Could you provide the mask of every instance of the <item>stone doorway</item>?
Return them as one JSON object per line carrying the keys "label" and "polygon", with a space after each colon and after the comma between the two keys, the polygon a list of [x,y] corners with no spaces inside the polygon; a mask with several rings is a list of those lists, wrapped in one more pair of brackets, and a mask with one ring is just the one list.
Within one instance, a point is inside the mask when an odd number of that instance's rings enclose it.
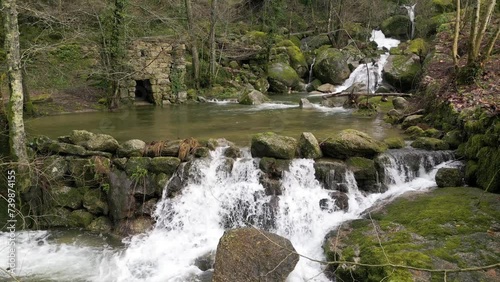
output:
{"label": "stone doorway", "polygon": [[150,103],[154,103],[154,99],[153,94],[152,87],[151,83],[149,79],[145,79],[143,80],[136,80],[135,93],[135,100],[138,101],[144,101]]}

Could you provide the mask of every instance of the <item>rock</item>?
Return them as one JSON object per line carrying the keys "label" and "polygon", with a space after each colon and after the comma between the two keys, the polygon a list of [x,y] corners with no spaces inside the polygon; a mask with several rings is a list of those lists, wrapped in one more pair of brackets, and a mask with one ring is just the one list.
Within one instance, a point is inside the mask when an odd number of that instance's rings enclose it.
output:
{"label": "rock", "polygon": [[210,149],[206,147],[195,147],[194,150],[193,155],[197,158],[206,158],[210,156]]}
{"label": "rock", "polygon": [[277,93],[288,93],[290,89],[298,85],[300,79],[297,73],[292,67],[287,64],[283,63],[272,63],[268,68],[268,78],[270,85],[270,91]]}
{"label": "rock", "polygon": [[251,149],[252,157],[271,157],[281,159],[292,159],[295,157],[297,149],[297,141],[291,137],[283,136],[270,132],[266,133],[260,133],[253,136],[251,143]]}
{"label": "rock", "polygon": [[262,93],[267,93],[268,89],[269,89],[270,85],[267,79],[263,77],[262,77],[258,79],[253,83],[255,90],[259,91]]}
{"label": "rock", "polygon": [[328,93],[335,92],[336,87],[333,85],[329,83],[325,83],[316,88],[316,90],[324,93]]}
{"label": "rock", "polygon": [[414,88],[414,87],[418,81],[418,77],[420,74],[422,68],[417,55],[390,55],[387,62],[384,67],[382,76],[385,81],[389,84],[393,86],[402,92],[406,92]]}
{"label": "rock", "polygon": [[435,177],[436,183],[439,187],[456,187],[463,186],[463,175],[460,169],[458,168],[440,168],[437,172]]}
{"label": "rock", "polygon": [[94,232],[99,232],[110,233],[112,229],[112,224],[110,220],[106,217],[104,215],[93,220],[87,228],[91,231]]}
{"label": "rock", "polygon": [[339,210],[347,211],[349,206],[348,203],[348,195],[342,192],[336,191],[334,192],[330,192],[329,194],[330,198],[321,199],[319,203],[321,209],[324,210],[328,211],[330,213]]}
{"label": "rock", "polygon": [[442,137],[442,132],[434,128],[429,128],[424,131],[424,137],[427,137],[438,138]]}
{"label": "rock", "polygon": [[266,102],[271,101],[266,96],[259,91],[257,90],[252,90],[250,91],[246,91],[239,99],[239,104],[248,105],[259,105]]}
{"label": "rock", "polygon": [[141,216],[141,217],[136,218],[125,221],[120,222],[120,223],[118,227],[118,231],[120,234],[135,235],[147,232],[149,230],[153,227],[153,220],[149,217],[145,216]]}
{"label": "rock", "polygon": [[119,157],[142,157],[146,146],[146,144],[144,141],[137,139],[133,139],[125,142],[120,145],[117,151],[118,158]]}
{"label": "rock", "polygon": [[95,170],[95,166],[91,159],[72,158],[68,160],[68,164],[69,174],[70,178],[74,181],[77,187],[93,187],[99,185],[98,179],[96,176],[97,174]]}
{"label": "rock", "polygon": [[71,212],[67,209],[63,207],[54,207],[44,212],[46,216],[42,217],[39,223],[44,227],[67,227],[70,225],[70,221],[69,217]]}
{"label": "rock", "polygon": [[420,127],[415,125],[407,128],[404,132],[404,133],[408,135],[412,138],[421,137],[423,137],[425,133],[423,129]]}
{"label": "rock", "polygon": [[347,63],[346,56],[340,50],[332,48],[328,48],[320,51],[316,58],[316,62],[313,68],[313,72],[315,77],[319,79],[325,83],[338,84],[342,84],[344,80],[348,78],[350,74],[350,70]]}
{"label": "rock", "polygon": [[347,187],[348,186],[344,185],[345,181],[345,175],[347,168],[346,164],[342,162],[338,161],[331,161],[322,160],[314,162],[315,174],[315,178],[322,184],[325,189],[330,190],[335,190],[343,192],[347,192]]}
{"label": "rock", "polygon": [[444,141],[449,145],[450,149],[457,149],[459,146],[463,141],[463,135],[464,135],[461,130],[453,130],[448,132],[444,135],[443,140]]}
{"label": "rock", "polygon": [[173,157],[156,157],[151,159],[148,166],[148,170],[154,173],[164,173],[167,175],[173,175],[177,168],[181,162],[179,158]]}
{"label": "rock", "polygon": [[167,192],[167,197],[171,198],[174,197],[181,192],[181,190],[185,187],[191,166],[192,162],[182,162],[178,167],[176,171],[168,183],[167,188],[166,186]]}
{"label": "rock", "polygon": [[90,212],[95,215],[107,215],[109,210],[107,202],[106,195],[99,189],[90,189],[84,194],[83,199],[83,206]]}
{"label": "rock", "polygon": [[94,219],[94,217],[90,212],[83,210],[74,210],[76,211],[72,211],[69,215],[70,227],[78,227],[85,228],[91,224]]}
{"label": "rock", "polygon": [[151,166],[151,164],[152,158],[146,157],[132,157],[128,159],[128,160],[125,167],[125,170],[128,176],[131,176],[135,174],[137,176],[142,175],[146,175],[148,170]]}
{"label": "rock", "polygon": [[275,179],[277,178],[281,178],[284,172],[289,170],[290,161],[288,160],[278,159],[266,157],[262,157],[259,163],[259,168],[270,177]]}
{"label": "rock", "polygon": [[55,182],[63,180],[66,175],[67,175],[69,171],[68,168],[68,164],[65,158],[60,156],[49,156],[45,158],[44,157],[42,166],[41,171],[46,177],[52,181],[56,181]]}
{"label": "rock", "polygon": [[194,263],[200,270],[205,271],[212,269],[213,269],[215,258],[215,252],[213,251],[204,255],[197,258],[196,258]]}
{"label": "rock", "polygon": [[259,181],[264,188],[265,190],[265,194],[268,196],[277,196],[282,195],[282,188],[280,180],[276,179],[273,179],[265,175],[262,175],[259,180]]}
{"label": "rock", "polygon": [[378,181],[378,177],[377,170],[375,166],[375,162],[372,160],[360,157],[351,157],[346,162],[350,169],[354,174],[357,185],[360,190],[372,193],[378,193],[383,192],[380,184]]}
{"label": "rock", "polygon": [[382,31],[386,37],[392,37],[400,39],[408,39],[411,31],[411,24],[410,20],[408,16],[399,15],[395,15],[383,21],[380,27]]}
{"label": "rock", "polygon": [[132,181],[128,178],[125,172],[113,168],[109,176],[110,184],[110,188],[107,196],[109,207],[109,214],[115,225],[123,219],[131,217],[134,213],[134,211],[136,204],[136,200],[131,194],[133,190],[134,185]]}
{"label": "rock", "polygon": [[388,146],[389,149],[397,149],[404,148],[406,145],[404,139],[400,137],[391,137],[393,138],[388,138],[384,139],[384,143]]}
{"label": "rock", "polygon": [[304,158],[308,158],[313,159],[321,158],[323,155],[318,142],[314,135],[312,133],[308,132],[303,132],[300,137],[298,145],[299,147],[300,156]]}
{"label": "rock", "polygon": [[314,108],[313,104],[306,98],[301,98],[299,102],[299,108],[305,109],[309,109]]}
{"label": "rock", "polygon": [[424,116],[422,115],[411,115],[407,117],[406,117],[403,122],[402,124],[402,128],[405,129],[409,128],[411,126],[415,126],[424,121]]}
{"label": "rock", "polygon": [[101,151],[113,153],[118,149],[119,143],[112,136],[105,134],[96,134],[83,130],[73,130],[69,137],[69,138],[75,145],[80,145],[89,150],[96,151]]}
{"label": "rock", "polygon": [[85,156],[87,152],[84,147],[78,145],[74,145],[65,143],[59,143],[54,141],[54,142],[49,145],[48,147],[48,151],[55,154],[66,155],[68,155]]}
{"label": "rock", "polygon": [[378,154],[387,150],[387,146],[383,143],[374,139],[365,133],[351,129],[347,129],[342,131],[333,138],[329,138],[322,142],[320,146],[324,155],[330,157],[344,159],[355,156],[358,156],[371,158]]}
{"label": "rock", "polygon": [[224,155],[225,157],[234,158],[232,159],[240,158],[242,155],[241,151],[238,147],[234,146],[230,146],[224,151]]}
{"label": "rock", "polygon": [[409,105],[409,103],[405,98],[401,97],[395,97],[392,101],[393,106],[395,110],[402,111],[404,112],[408,107]]}
{"label": "rock", "polygon": [[55,206],[69,208],[74,210],[82,207],[83,195],[85,191],[83,188],[74,188],[66,186],[56,187],[51,187],[51,199]]}
{"label": "rock", "polygon": [[429,150],[448,150],[449,148],[448,144],[445,142],[439,139],[427,137],[418,137],[415,141],[411,143],[411,146],[415,148]]}
{"label": "rock", "polygon": [[285,281],[289,274],[293,270],[299,259],[299,257],[289,240],[275,234],[251,228],[240,228],[226,231],[220,240],[217,248],[214,273],[212,282],[228,282],[261,281],[264,276],[267,281]]}

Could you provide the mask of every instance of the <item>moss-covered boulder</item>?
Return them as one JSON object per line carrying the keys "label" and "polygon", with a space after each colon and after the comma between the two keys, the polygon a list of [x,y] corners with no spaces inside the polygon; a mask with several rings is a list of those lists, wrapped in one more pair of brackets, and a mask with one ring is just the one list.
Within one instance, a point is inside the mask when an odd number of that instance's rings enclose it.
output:
{"label": "moss-covered boulder", "polygon": [[297,142],[295,138],[279,135],[272,132],[267,132],[265,133],[260,133],[253,136],[251,143],[251,152],[253,157],[269,157],[281,159],[291,159],[296,156],[297,146]]}
{"label": "moss-covered boulder", "polygon": [[91,224],[94,219],[94,215],[93,215],[89,212],[85,210],[75,210],[70,213],[69,216],[70,227],[75,227],[86,228]]}
{"label": "moss-covered boulder", "polygon": [[451,12],[455,9],[455,2],[452,0],[432,0],[432,3],[433,5],[436,9],[438,13],[442,13]]}
{"label": "moss-covered boulder", "polygon": [[151,159],[148,166],[148,170],[154,173],[164,173],[168,175],[173,175],[177,168],[181,162],[179,158],[173,157],[156,157]]}
{"label": "moss-covered boulder", "polygon": [[54,181],[60,181],[64,179],[64,178],[68,173],[68,164],[65,158],[60,156],[49,156],[45,158],[44,157],[41,169],[41,171],[51,182]]}
{"label": "moss-covered boulder", "polygon": [[261,281],[263,276],[269,281],[285,281],[290,273],[294,268],[298,261],[299,257],[290,241],[287,239],[272,233],[254,228],[240,228],[226,231],[221,238],[217,247],[213,282],[246,281]]}
{"label": "moss-covered boulder", "polygon": [[53,207],[43,212],[46,215],[40,219],[39,223],[41,227],[68,227],[70,224],[70,220],[69,218],[71,211],[66,208],[62,207]]}
{"label": "moss-covered boulder", "polygon": [[148,170],[151,166],[151,162],[152,158],[146,157],[133,157],[129,158],[125,166],[125,170],[127,174],[127,175],[131,176],[135,174],[137,176],[139,176],[139,174],[144,175],[146,174]]}
{"label": "moss-covered boulder", "polygon": [[278,159],[267,157],[263,157],[259,162],[259,168],[268,176],[273,179],[281,178],[284,172],[289,170],[290,161],[288,160]]}
{"label": "moss-covered boulder", "polygon": [[249,91],[245,91],[243,95],[238,99],[239,104],[248,105],[259,105],[266,102],[270,101],[270,99],[258,90],[251,90]]}
{"label": "moss-covered boulder", "polygon": [[298,145],[299,147],[300,156],[304,158],[308,158],[315,159],[320,158],[322,157],[322,153],[318,142],[316,138],[312,133],[308,132],[303,132],[300,137]]}
{"label": "moss-covered boulder", "polygon": [[424,137],[428,137],[437,138],[439,139],[443,135],[442,132],[434,128],[429,128],[424,131]]}
{"label": "moss-covered boulder", "polygon": [[411,138],[414,138],[412,139],[419,137],[425,137],[425,131],[420,127],[415,125],[407,128],[404,132],[407,135]]}
{"label": "moss-covered boulder", "polygon": [[73,130],[69,137],[72,143],[82,146],[89,150],[96,151],[100,151],[114,153],[118,149],[119,145],[116,139],[109,135],[105,134],[96,134],[83,130]]}
{"label": "moss-covered boulder", "polygon": [[[428,193],[408,194],[379,210],[371,213],[372,220],[366,219],[355,220],[328,234],[324,246],[326,260],[345,261],[373,265],[385,264],[389,261],[395,264],[428,269],[455,269],[473,265],[489,265],[500,261],[500,243],[497,238],[500,234],[497,226],[500,215],[500,195],[486,193],[479,189],[458,187],[437,189]],[[443,272],[435,272],[431,273],[387,266],[379,267],[348,264],[328,266],[327,274],[337,277],[337,281],[380,281],[384,279],[388,281],[443,281],[444,276]],[[447,273],[447,281],[497,281],[497,274],[492,275],[486,271],[466,272]]]}
{"label": "moss-covered boulder", "polygon": [[54,206],[67,208],[74,209],[78,209],[82,207],[83,197],[85,190],[84,188],[76,188],[65,186],[57,187],[57,186],[50,189],[51,196],[51,200]]}
{"label": "moss-covered boulder", "polygon": [[404,119],[402,124],[402,128],[405,129],[409,128],[411,126],[415,126],[423,122],[424,120],[424,116],[422,115],[411,115],[409,116],[408,116]]}
{"label": "moss-covered boulder", "polygon": [[194,157],[199,158],[206,158],[210,156],[210,149],[207,147],[196,147],[195,149],[194,147],[193,153]]}
{"label": "moss-covered boulder", "polygon": [[350,157],[346,162],[349,168],[354,174],[357,185],[359,189],[364,191],[374,193],[381,192],[381,186],[378,182],[377,170],[375,166],[375,162],[373,160],[360,157]]}
{"label": "moss-covered boulder", "polygon": [[252,83],[252,84],[255,89],[256,90],[261,92],[262,93],[267,93],[267,90],[268,92],[270,86],[269,82],[266,77],[262,77],[257,79]]}
{"label": "moss-covered boulder", "polygon": [[342,84],[344,80],[348,78],[350,74],[350,70],[347,62],[347,58],[345,54],[338,49],[330,48],[325,48],[318,53],[313,69],[314,76],[319,79],[324,83],[338,84]]}
{"label": "moss-covered boulder", "polygon": [[404,139],[400,137],[390,137],[392,138],[388,138],[384,139],[384,143],[388,146],[389,149],[399,149],[405,147],[406,144],[405,143]]}
{"label": "moss-covered boulder", "polygon": [[477,184],[484,189],[491,192],[500,193],[500,148],[496,147],[484,147],[479,151],[477,156],[478,160],[477,164],[478,164],[476,175],[477,180]]}
{"label": "moss-covered boulder", "polygon": [[107,198],[103,191],[100,189],[90,189],[84,194],[83,199],[83,206],[90,212],[95,215],[107,215],[109,211],[108,205],[107,202]]}
{"label": "moss-covered boulder", "polygon": [[350,157],[358,156],[362,157],[373,158],[374,156],[387,150],[387,146],[382,142],[376,140],[367,134],[366,133],[351,129],[347,129],[342,131],[334,137],[327,139],[320,144],[321,149],[324,155],[335,158],[346,159]]}
{"label": "moss-covered boulder", "polygon": [[319,205],[322,210],[326,210],[330,213],[339,210],[347,211],[349,206],[348,201],[349,199],[346,193],[341,192],[337,191],[332,192],[328,193],[329,197],[330,198],[324,198],[319,201]]}
{"label": "moss-covered boulder", "polygon": [[87,227],[87,229],[93,232],[99,232],[110,233],[112,229],[112,224],[110,220],[106,217],[102,216],[93,220]]}
{"label": "moss-covered boulder", "polygon": [[279,62],[280,63],[271,63],[268,68],[268,80],[270,84],[270,91],[277,93],[287,93],[294,87],[298,86],[300,79],[298,75],[294,69],[288,64]]}
{"label": "moss-covered boulder", "polygon": [[449,149],[449,145],[445,142],[442,140],[434,138],[428,137],[420,137],[411,143],[411,146],[414,148],[429,150],[447,150]]}
{"label": "moss-covered boulder", "polygon": [[288,64],[295,70],[299,77],[304,77],[308,72],[308,65],[304,55],[298,46],[295,45],[292,41],[288,40],[284,40],[277,43],[271,51],[271,61],[281,61]]}
{"label": "moss-covered boulder", "polygon": [[120,145],[117,151],[118,158],[119,157],[140,157],[143,155],[146,145],[147,144],[143,141],[138,139],[133,139],[125,142]]}
{"label": "moss-covered boulder", "polygon": [[393,86],[397,89],[402,92],[407,92],[412,89],[417,85],[421,71],[421,67],[420,60],[417,55],[390,55],[387,62],[384,67],[382,76],[385,81],[389,84]]}
{"label": "moss-covered boulder", "polygon": [[408,108],[409,104],[409,103],[405,98],[401,97],[395,97],[392,101],[392,102],[394,109],[401,111],[405,111]]}
{"label": "moss-covered boulder", "polygon": [[457,149],[460,144],[462,144],[464,136],[463,132],[460,130],[453,130],[448,132],[444,135],[443,140],[444,141],[449,145],[450,149]]}
{"label": "moss-covered boulder", "polygon": [[463,185],[463,174],[460,168],[440,168],[437,172],[435,178],[436,184],[440,187],[458,187]]}
{"label": "moss-covered boulder", "polygon": [[401,39],[408,39],[410,35],[411,31],[411,24],[410,20],[408,16],[398,15],[390,17],[383,21],[380,27],[382,31],[386,37],[391,37]]}

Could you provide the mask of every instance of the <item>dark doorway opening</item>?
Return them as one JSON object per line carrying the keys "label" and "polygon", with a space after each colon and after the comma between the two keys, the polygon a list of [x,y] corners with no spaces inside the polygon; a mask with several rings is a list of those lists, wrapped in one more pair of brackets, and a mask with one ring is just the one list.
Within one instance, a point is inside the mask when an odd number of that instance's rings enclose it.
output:
{"label": "dark doorway opening", "polygon": [[150,103],[154,103],[154,99],[151,84],[149,79],[144,79],[146,80],[136,80],[135,95],[136,102],[137,101],[145,101]]}

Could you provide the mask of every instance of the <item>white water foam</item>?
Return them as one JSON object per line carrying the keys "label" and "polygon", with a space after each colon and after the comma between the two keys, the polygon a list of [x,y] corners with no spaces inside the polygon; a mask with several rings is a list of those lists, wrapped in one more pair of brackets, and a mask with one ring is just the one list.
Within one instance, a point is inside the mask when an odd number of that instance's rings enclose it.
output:
{"label": "white water foam", "polygon": [[[18,261],[21,265],[19,276],[25,281],[37,281],[50,278],[50,281],[73,281],[146,282],[165,281],[176,282],[197,281],[202,272],[195,264],[195,259],[214,252],[221,236],[226,228],[238,227],[250,224],[262,228],[269,217],[265,207],[271,200],[258,180],[261,173],[257,166],[256,160],[251,158],[247,150],[244,157],[233,162],[223,156],[224,148],[218,148],[209,159],[198,159],[193,163],[189,182],[180,195],[172,199],[165,198],[158,203],[156,213],[157,223],[154,229],[146,234],[130,237],[124,250],[113,250],[108,247],[100,247],[58,243],[42,238],[43,244],[39,246],[36,237],[48,236],[46,231],[18,232]],[[434,178],[436,169],[429,170],[428,165],[435,165],[434,158],[420,162],[421,168],[411,181],[394,181],[386,193],[366,194],[358,191],[352,172],[347,172],[345,178],[348,185],[349,207],[348,212],[321,210],[319,200],[329,198],[328,190],[323,189],[314,176],[314,160],[300,159],[293,160],[288,171],[283,174],[283,195],[279,197],[279,205],[275,214],[274,227],[271,231],[288,238],[299,253],[317,259],[323,259],[321,245],[327,232],[347,220],[359,218],[364,211],[379,201],[391,198],[410,190],[425,190],[435,185]],[[325,282],[329,281],[322,273],[322,265],[301,258],[295,269],[286,281],[292,282],[315,281]],[[389,165],[385,172],[395,180],[401,172]],[[6,233],[0,233],[0,250],[5,250],[8,242]],[[6,261],[3,256],[0,261],[0,267],[6,268]],[[394,160],[394,155],[388,155],[388,160]]]}

